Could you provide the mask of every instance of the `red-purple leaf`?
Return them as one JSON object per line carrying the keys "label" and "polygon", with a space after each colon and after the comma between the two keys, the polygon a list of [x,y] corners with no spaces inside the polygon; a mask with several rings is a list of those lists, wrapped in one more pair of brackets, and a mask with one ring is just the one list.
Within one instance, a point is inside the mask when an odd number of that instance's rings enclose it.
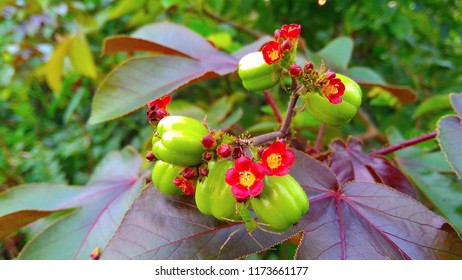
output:
{"label": "red-purple leaf", "polygon": [[[125,45],[121,48],[147,50],[152,50],[166,54],[172,54],[177,56],[167,56],[145,57],[129,59],[116,68],[102,83],[94,96],[89,124],[94,124],[114,119],[125,115],[142,107],[149,101],[171,93],[187,85],[204,80],[226,75],[236,71],[239,59],[243,54],[239,51],[233,56],[219,50],[198,34],[182,26],[165,22],[148,25],[140,29],[131,36],[134,40],[125,37],[121,39]],[[255,43],[244,47],[245,52],[251,52],[260,47],[260,40]],[[117,51],[117,47],[113,47],[113,42],[109,41],[112,47],[107,52]]]}
{"label": "red-purple leaf", "polygon": [[165,46],[160,45],[150,41],[142,39],[130,37],[131,36],[113,36],[105,39],[102,52],[102,55],[108,55],[117,53],[122,52],[131,52],[140,51],[160,53],[167,55],[174,55],[191,58],[190,56],[179,51],[170,48]]}
{"label": "red-purple leaf", "polygon": [[310,212],[300,221],[299,226],[304,232],[304,237],[298,252],[298,259],[462,259],[462,241],[455,230],[441,217],[437,215],[412,198],[382,184],[352,181],[340,187],[332,182],[333,173],[327,167],[324,171],[324,177],[330,177],[328,188],[321,177],[313,182],[313,171],[314,160],[301,152],[296,152],[297,163],[292,167],[292,174],[307,191],[310,196]]}
{"label": "red-purple leaf", "polygon": [[394,166],[390,160],[382,157],[374,157],[363,153],[361,146],[361,142],[355,138],[349,138],[346,143],[340,140],[333,141],[330,145],[332,152],[329,158],[329,165],[336,175],[341,184],[345,184],[351,180],[381,183],[387,185],[415,198],[416,194],[414,186],[400,170]]}
{"label": "red-purple leaf", "polygon": [[267,36],[263,36],[256,41],[250,44],[243,47],[237,51],[233,53],[233,56],[238,60],[239,60],[246,55],[252,52],[254,52],[260,50],[262,46],[272,39],[271,37]]}
{"label": "red-purple leaf", "polygon": [[[107,155],[98,166],[87,186],[83,187],[80,192],[63,200],[60,205],[61,208],[77,208],[76,210],[58,220],[34,237],[25,247],[19,257],[23,259],[90,259],[90,253],[98,246],[103,248],[111,238],[128,208],[136,197],[143,185],[144,178],[140,171],[142,159],[133,149],[126,148],[120,152],[113,152]],[[51,191],[48,195],[54,195]]]}
{"label": "red-purple leaf", "polygon": [[[143,191],[127,213],[119,228],[105,250],[103,250],[102,259],[230,259],[239,258],[257,252],[274,245],[286,239],[295,233],[295,229],[287,231],[281,235],[265,232],[258,229],[252,233],[253,237],[264,247],[262,248],[251,238],[244,227],[243,223],[228,224],[209,216],[204,215],[197,210],[193,200],[183,196],[170,196],[162,195],[156,188],[151,185]],[[225,244],[221,252],[218,250]],[[231,234],[233,236],[226,242]]]}
{"label": "red-purple leaf", "polygon": [[168,22],[162,22],[147,25],[141,28],[131,35],[131,37],[147,40],[180,52],[188,55],[199,60],[209,59],[216,55],[221,56],[226,55],[213,46],[208,40],[184,26]]}
{"label": "red-purple leaf", "polygon": [[64,185],[42,184],[31,184],[23,185],[11,188],[4,192],[0,193],[0,225],[0,240],[20,229],[30,223],[36,220],[47,216],[58,211],[68,209],[74,207],[69,205],[66,206],[62,203],[71,199],[81,192],[82,188]]}

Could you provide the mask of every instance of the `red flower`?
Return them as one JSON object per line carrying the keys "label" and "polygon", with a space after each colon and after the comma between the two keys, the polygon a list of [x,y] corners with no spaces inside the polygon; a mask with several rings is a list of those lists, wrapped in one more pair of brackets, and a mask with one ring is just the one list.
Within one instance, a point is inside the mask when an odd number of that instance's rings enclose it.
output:
{"label": "red flower", "polygon": [[193,195],[195,191],[194,186],[194,182],[183,177],[175,177],[173,181],[173,182],[177,187],[181,189],[184,194],[189,196]]}
{"label": "red flower", "polygon": [[288,26],[287,33],[287,37],[292,39],[296,39],[300,36],[301,30],[301,25],[297,24],[291,24]]}
{"label": "red flower", "polygon": [[265,170],[261,164],[252,162],[252,160],[246,157],[241,157],[234,162],[234,168],[229,169],[226,173],[225,178],[225,182],[232,186],[231,191],[238,202],[243,202],[247,200],[249,196],[254,197],[259,195],[263,189],[263,185],[262,180],[265,175]]}
{"label": "red flower", "polygon": [[266,63],[270,65],[280,60],[281,56],[280,46],[278,42],[274,41],[269,42],[263,46],[262,51],[263,57]]}
{"label": "red flower", "polygon": [[301,30],[301,25],[297,24],[291,24],[289,25],[283,25],[279,33],[280,36],[285,38],[292,39],[296,39],[300,36]]}
{"label": "red flower", "polygon": [[342,81],[338,78],[329,78],[331,79],[327,79],[327,83],[324,85],[323,89],[323,93],[329,101],[330,103],[334,104],[338,104],[342,102],[342,97],[345,91],[345,86]]}
{"label": "red flower", "polygon": [[293,152],[286,149],[286,145],[280,141],[276,141],[271,144],[268,148],[264,150],[261,157],[263,165],[267,171],[267,175],[272,176],[283,176],[289,173],[290,169],[290,166],[294,163],[295,157]]}
{"label": "red flower", "polygon": [[169,114],[166,109],[167,105],[170,103],[171,99],[172,98],[168,95],[167,95],[151,101],[146,104],[148,108],[147,112],[146,113],[147,120],[151,123],[155,123],[159,121],[166,116],[170,115]]}

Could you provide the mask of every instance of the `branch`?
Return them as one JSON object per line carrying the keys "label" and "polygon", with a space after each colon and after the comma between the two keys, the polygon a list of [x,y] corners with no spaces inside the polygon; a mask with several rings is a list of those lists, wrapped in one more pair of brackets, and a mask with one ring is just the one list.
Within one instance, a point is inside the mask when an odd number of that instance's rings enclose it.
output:
{"label": "branch", "polygon": [[263,90],[263,93],[267,102],[270,106],[271,107],[276,118],[279,124],[281,124],[283,120],[279,110],[273,98],[268,90]]}
{"label": "branch", "polygon": [[370,153],[369,156],[383,155],[394,152],[401,149],[411,146],[415,145],[422,142],[433,139],[437,136],[437,132],[433,130],[433,132],[428,133],[408,140],[388,146]]}
{"label": "branch", "polygon": [[379,131],[371,120],[369,116],[363,109],[359,109],[358,114],[358,116],[363,123],[365,124],[367,129],[365,133],[360,136],[359,135],[360,140],[364,141],[374,137],[378,139],[379,142],[383,144],[387,143],[387,140],[385,136]]}
{"label": "branch", "polygon": [[278,131],[264,134],[248,139],[242,139],[238,140],[238,144],[248,146],[252,145],[254,146],[258,146],[271,141],[278,139],[287,137],[290,133],[290,125],[295,112],[295,106],[297,102],[299,97],[298,92],[302,89],[300,89],[292,95],[289,103],[287,113],[283,123],[281,127]]}

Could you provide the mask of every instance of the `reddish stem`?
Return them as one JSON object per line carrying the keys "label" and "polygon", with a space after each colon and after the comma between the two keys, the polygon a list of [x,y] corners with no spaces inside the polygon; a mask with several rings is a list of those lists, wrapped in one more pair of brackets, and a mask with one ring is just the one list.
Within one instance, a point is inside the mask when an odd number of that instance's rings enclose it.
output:
{"label": "reddish stem", "polygon": [[274,99],[268,90],[263,90],[263,93],[267,102],[270,106],[272,109],[277,120],[279,124],[281,124],[283,120],[279,110]]}
{"label": "reddish stem", "polygon": [[315,144],[315,150],[319,152],[322,151],[322,140],[325,130],[326,126],[324,123],[320,125],[318,133]]}
{"label": "reddish stem", "polygon": [[415,145],[422,142],[433,139],[437,136],[437,132],[433,130],[433,132],[428,133],[408,140],[388,146],[370,153],[370,156],[383,155],[394,152],[401,149],[411,146]]}

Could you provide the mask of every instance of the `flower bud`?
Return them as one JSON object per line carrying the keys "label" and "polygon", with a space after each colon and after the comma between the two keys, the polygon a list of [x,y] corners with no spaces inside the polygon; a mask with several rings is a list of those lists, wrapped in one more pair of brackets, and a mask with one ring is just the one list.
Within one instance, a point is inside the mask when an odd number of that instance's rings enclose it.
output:
{"label": "flower bud", "polygon": [[292,47],[292,42],[288,40],[286,40],[282,43],[281,48],[282,52],[290,51]]}
{"label": "flower bud", "polygon": [[295,77],[299,77],[302,73],[303,69],[298,65],[296,64],[292,64],[291,66],[290,64],[289,71],[291,76]]}
{"label": "flower bud", "polygon": [[204,136],[202,140],[202,146],[207,150],[212,150],[215,146],[216,142],[214,138],[209,134],[205,136]]}
{"label": "flower bud", "polygon": [[217,153],[218,157],[222,158],[226,158],[230,156],[232,152],[231,149],[231,147],[227,144],[222,144],[217,147]]}
{"label": "flower bud", "polygon": [[183,170],[182,175],[185,179],[191,180],[189,179],[195,179],[197,176],[196,170],[195,168],[187,167]]}
{"label": "flower bud", "polygon": [[151,162],[152,161],[156,160],[156,158],[154,154],[151,152],[151,151],[147,153],[145,157],[146,157],[147,160]]}
{"label": "flower bud", "polygon": [[203,158],[205,161],[209,161],[213,159],[214,155],[213,152],[208,151],[203,154]]}

